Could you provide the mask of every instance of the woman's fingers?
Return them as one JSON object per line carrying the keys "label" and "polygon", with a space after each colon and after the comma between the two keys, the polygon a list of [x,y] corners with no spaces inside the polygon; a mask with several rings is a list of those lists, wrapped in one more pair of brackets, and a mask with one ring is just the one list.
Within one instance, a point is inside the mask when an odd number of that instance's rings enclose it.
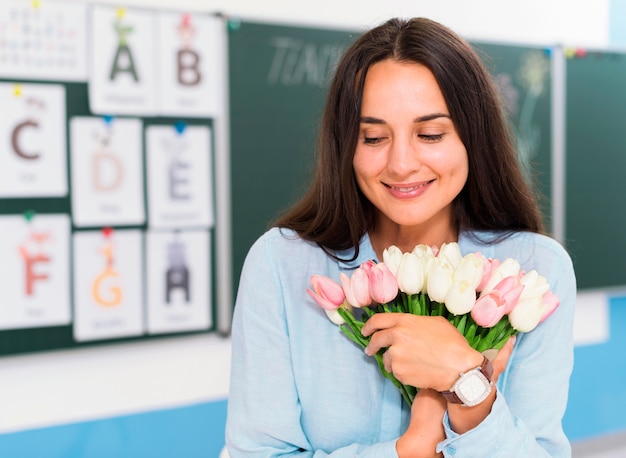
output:
{"label": "woman's fingers", "polygon": [[365,324],[362,329],[362,334],[366,337],[382,329],[386,329],[395,325],[396,325],[402,314],[398,313],[378,313],[370,317]]}

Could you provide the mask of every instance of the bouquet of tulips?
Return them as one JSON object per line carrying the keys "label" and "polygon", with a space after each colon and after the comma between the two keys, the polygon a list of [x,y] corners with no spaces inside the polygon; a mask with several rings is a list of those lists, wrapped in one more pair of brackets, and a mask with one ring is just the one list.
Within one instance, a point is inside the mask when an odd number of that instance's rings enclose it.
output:
{"label": "bouquet of tulips", "polygon": [[[403,253],[397,246],[391,246],[383,251],[383,262],[368,261],[362,264],[349,276],[341,272],[339,282],[328,277],[315,275],[311,277],[311,287],[306,291],[325,311],[331,321],[340,326],[342,332],[363,349],[369,344],[369,338],[362,335],[361,330],[366,320],[375,313],[399,312],[425,316],[442,316],[448,319],[466,339],[471,347],[487,355],[500,349],[511,335],[521,332],[529,332],[554,312],[560,303],[557,296],[550,291],[548,282],[534,270],[527,272],[521,271],[519,262],[511,258],[500,260],[487,258],[479,252],[462,255],[457,243],[448,243],[438,248],[418,244],[412,252]],[[383,349],[375,356],[382,374],[393,382],[410,407],[418,388],[404,385],[385,369],[382,359]],[[355,313],[355,309],[361,309],[361,313]]]}

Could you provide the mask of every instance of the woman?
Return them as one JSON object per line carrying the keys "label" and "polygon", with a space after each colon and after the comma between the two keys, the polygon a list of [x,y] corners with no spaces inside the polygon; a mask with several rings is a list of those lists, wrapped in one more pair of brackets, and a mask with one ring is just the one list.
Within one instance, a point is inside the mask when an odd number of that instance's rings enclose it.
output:
{"label": "woman", "polygon": [[[243,268],[233,324],[233,353],[226,440],[231,456],[419,457],[424,456],[489,457],[571,456],[570,448],[561,426],[573,362],[572,325],[576,286],[570,258],[558,243],[542,234],[542,221],[535,198],[523,177],[492,81],[476,53],[460,37],[436,22],[422,18],[405,21],[395,18],[361,36],[347,51],[338,66],[329,93],[320,131],[316,175],[307,195],[252,246]],[[489,258],[516,258],[524,271],[535,269],[547,279],[561,303],[555,314],[531,332],[509,340],[488,369],[484,360],[446,320],[405,314],[378,314],[369,319],[362,332],[373,337],[365,353],[345,338],[305,292],[314,274],[338,279],[340,271],[348,274],[368,259],[382,259],[382,251],[391,244],[410,252],[416,244],[438,245],[457,241],[463,253],[480,251]],[[483,400],[461,404],[447,393],[460,380],[459,373],[477,373],[481,367],[497,388],[484,387]],[[409,410],[394,386],[381,375],[372,354],[386,346],[385,364],[404,383],[422,388]]]}

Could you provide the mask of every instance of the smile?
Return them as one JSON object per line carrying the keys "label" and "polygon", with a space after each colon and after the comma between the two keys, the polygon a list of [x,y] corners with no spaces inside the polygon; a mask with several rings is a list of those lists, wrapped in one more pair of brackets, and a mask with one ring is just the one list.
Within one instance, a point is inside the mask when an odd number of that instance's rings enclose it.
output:
{"label": "smile", "polygon": [[390,195],[396,199],[403,200],[411,200],[420,196],[426,193],[430,185],[435,181],[434,179],[419,184],[415,184],[407,186],[396,185],[392,185],[384,184],[387,188]]}
{"label": "smile", "polygon": [[407,187],[399,186],[385,185],[388,187],[392,190],[396,192],[403,193],[410,193],[419,189],[423,188],[433,182],[435,180],[431,180],[418,185],[409,186]]}

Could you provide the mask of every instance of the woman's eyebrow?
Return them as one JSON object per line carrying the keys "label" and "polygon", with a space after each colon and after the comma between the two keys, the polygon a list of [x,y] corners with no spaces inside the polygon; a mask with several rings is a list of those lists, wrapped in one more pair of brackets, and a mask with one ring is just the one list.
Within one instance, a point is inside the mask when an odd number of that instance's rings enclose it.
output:
{"label": "woman's eyebrow", "polygon": [[[450,119],[450,115],[443,113],[432,113],[418,117],[413,120],[414,123],[424,122],[443,117]],[[366,124],[386,124],[386,122],[382,119],[369,116],[361,117],[360,122]]]}

